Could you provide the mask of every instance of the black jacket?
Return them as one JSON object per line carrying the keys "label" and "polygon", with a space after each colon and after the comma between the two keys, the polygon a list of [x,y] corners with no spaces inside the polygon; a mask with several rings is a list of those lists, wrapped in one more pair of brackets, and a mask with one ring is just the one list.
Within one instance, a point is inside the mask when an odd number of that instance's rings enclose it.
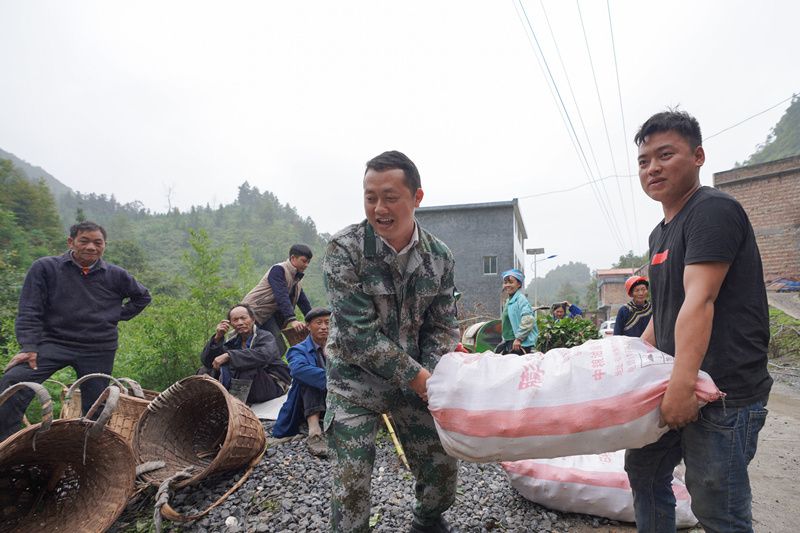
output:
{"label": "black jacket", "polygon": [[[229,367],[233,378],[240,379],[249,379],[253,381],[247,400],[247,404],[264,402],[284,394],[291,382],[288,366],[283,360],[279,352],[273,335],[268,331],[255,327],[252,342],[249,348],[242,348],[241,336],[237,335],[226,342],[216,342],[214,336],[210,338],[201,355],[201,361],[206,368],[211,369],[214,358],[226,352],[230,355]],[[216,377],[218,371],[212,371]]]}

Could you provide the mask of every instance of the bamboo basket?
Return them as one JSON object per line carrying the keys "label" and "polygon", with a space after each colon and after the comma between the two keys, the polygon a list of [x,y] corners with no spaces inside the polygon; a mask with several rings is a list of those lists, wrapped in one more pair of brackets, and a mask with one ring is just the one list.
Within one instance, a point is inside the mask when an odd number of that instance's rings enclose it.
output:
{"label": "bamboo basket", "polygon": [[[117,379],[105,374],[97,373],[86,375],[77,380],[68,388],[62,384],[62,400],[61,419],[79,418],[81,414],[81,401],[80,384],[89,379],[100,378],[109,379],[123,391],[117,406],[108,423],[108,428],[123,436],[127,442],[131,442],[136,424],[149,403],[159,394],[154,391],[148,391],[141,388],[138,383],[127,378],[121,378]],[[130,387],[126,388],[123,382]]]}
{"label": "bamboo basket", "polygon": [[32,388],[42,404],[42,422],[23,429],[0,443],[0,532],[37,533],[68,532],[92,533],[106,531],[121,514],[134,490],[135,464],[130,445],[118,434],[105,428],[104,424],[111,416],[119,391],[116,387],[107,388],[92,410],[105,401],[105,407],[96,423],[85,419],[52,420],[52,404],[46,389],[39,384],[23,382],[8,388],[0,397],[0,404],[17,391],[26,387]]}
{"label": "bamboo basket", "polygon": [[196,484],[212,473],[244,467],[263,452],[267,440],[261,423],[249,407],[229,394],[217,380],[203,375],[188,377],[174,384],[154,399],[141,416],[135,430],[132,443],[135,456],[139,464],[151,461],[164,461],[166,467],[143,474],[143,478],[150,483],[158,485],[190,467],[191,475],[174,483],[173,488],[179,488]]}

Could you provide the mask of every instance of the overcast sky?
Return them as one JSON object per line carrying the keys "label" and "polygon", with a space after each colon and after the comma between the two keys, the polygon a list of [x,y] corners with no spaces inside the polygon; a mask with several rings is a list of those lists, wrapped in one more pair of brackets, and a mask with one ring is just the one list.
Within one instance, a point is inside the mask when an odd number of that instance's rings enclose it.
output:
{"label": "overcast sky", "polygon": [[[519,199],[528,234],[527,247],[542,247],[559,257],[539,263],[539,275],[560,263],[579,261],[604,269],[629,249],[644,252],[648,233],[661,217],[660,207],[643,194],[635,177],[636,147],[630,142],[638,126],[651,114],[677,104],[697,117],[707,137],[800,92],[799,38],[800,3],[793,1],[610,1],[595,0],[561,1],[517,1],[292,2],[62,1],[0,0],[0,148],[42,167],[76,191],[112,194],[121,202],[139,200],[152,210],[165,211],[169,190],[174,207],[232,202],[242,181],[272,192],[315,221],[319,230],[331,233],[363,218],[360,183],[365,160],[387,149],[399,149],[411,157],[421,170],[425,206]],[[705,142],[707,157],[701,180],[710,186],[713,175],[748,157],[789,105],[785,103]],[[539,44],[581,142],[575,148],[535,42]],[[610,28],[614,37],[622,106],[618,90]],[[578,154],[582,149],[590,165],[587,171]]]}

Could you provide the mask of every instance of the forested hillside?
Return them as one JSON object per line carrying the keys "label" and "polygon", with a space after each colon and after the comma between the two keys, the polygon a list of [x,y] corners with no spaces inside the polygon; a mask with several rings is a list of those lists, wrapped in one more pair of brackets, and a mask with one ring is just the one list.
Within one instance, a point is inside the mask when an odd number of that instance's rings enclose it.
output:
{"label": "forested hillside", "polygon": [[800,154],[800,96],[795,94],[790,105],[784,114],[769,134],[765,142],[757,147],[756,151],[741,164],[750,165],[786,158]]}
{"label": "forested hillside", "polygon": [[[282,203],[272,194],[242,183],[236,200],[229,205],[197,207],[186,212],[152,213],[139,203],[120,204],[113,196],[75,193],[67,189],[59,196],[58,207],[44,179],[34,182],[9,160],[0,160],[0,184],[4,188],[0,200],[0,369],[18,349],[12,332],[19,290],[25,271],[36,257],[61,253],[65,250],[66,228],[78,220],[94,220],[107,228],[108,240],[105,258],[128,269],[152,291],[153,302],[141,315],[120,325],[120,344],[114,370],[116,375],[136,378],[145,387],[160,390],[177,380],[196,371],[202,346],[228,308],[239,301],[272,264],[286,259],[290,245],[299,241],[308,244],[315,254],[304,281],[305,290],[313,304],[325,305],[320,264],[325,242],[311,219],[301,217],[293,207]],[[62,381],[72,381],[72,370],[65,370],[55,376]]]}
{"label": "forested hillside", "polygon": [[324,250],[325,243],[311,218],[302,218],[293,207],[282,203],[270,192],[263,192],[245,183],[240,186],[237,198],[233,203],[216,207],[193,207],[187,212],[151,213],[138,202],[121,204],[112,197],[92,194],[68,193],[60,198],[61,213],[71,213],[70,225],[78,218],[92,220],[106,227],[109,233],[107,259],[129,269],[159,292],[175,295],[185,291],[185,269],[181,258],[191,250],[189,239],[190,232],[204,230],[208,235],[210,245],[219,259],[224,284],[233,287],[239,284],[249,289],[272,264],[286,259],[290,245],[299,241],[308,244],[317,255],[308,269],[304,287],[312,302],[322,302],[324,298],[319,260]]}
{"label": "forested hillside", "polygon": [[24,176],[30,181],[36,183],[41,180],[45,182],[53,194],[56,199],[65,193],[71,191],[70,188],[58,180],[42,168],[31,164],[11,153],[0,149],[0,160],[10,160],[14,167]]}

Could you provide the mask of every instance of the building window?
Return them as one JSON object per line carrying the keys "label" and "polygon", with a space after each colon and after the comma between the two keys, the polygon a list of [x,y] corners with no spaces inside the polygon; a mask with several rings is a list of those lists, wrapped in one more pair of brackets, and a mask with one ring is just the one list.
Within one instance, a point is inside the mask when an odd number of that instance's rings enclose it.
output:
{"label": "building window", "polygon": [[497,256],[483,256],[483,273],[486,275],[495,275],[498,273],[497,268]]}

